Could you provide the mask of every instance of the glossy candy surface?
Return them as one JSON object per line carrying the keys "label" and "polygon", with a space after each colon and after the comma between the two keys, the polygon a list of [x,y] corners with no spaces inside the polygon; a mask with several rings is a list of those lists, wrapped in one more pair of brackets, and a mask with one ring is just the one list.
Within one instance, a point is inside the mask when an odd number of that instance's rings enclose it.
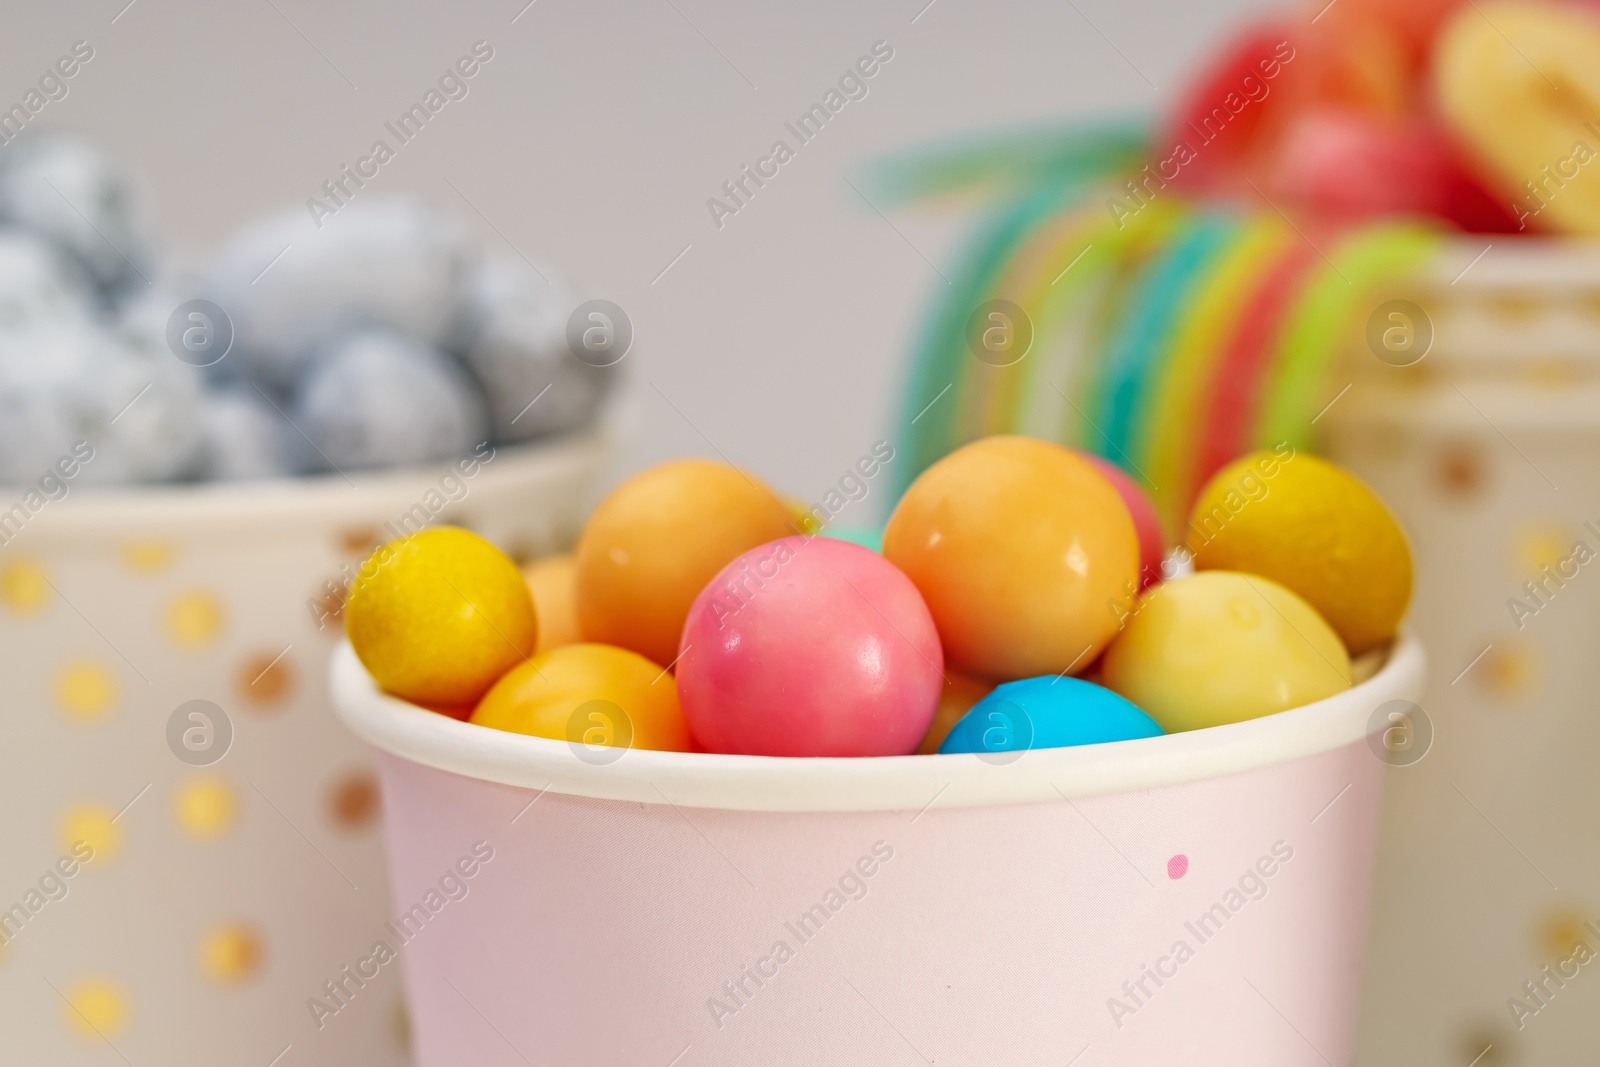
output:
{"label": "glossy candy surface", "polygon": [[590,745],[672,751],[690,751],[690,742],[673,679],[662,667],[631,651],[605,644],[570,644],[540,654],[508,671],[483,697],[469,721],[500,730]]}
{"label": "glossy candy surface", "polygon": [[1139,569],[1139,546],[1134,523],[1115,487],[1086,458],[1061,445],[1025,437],[1005,436],[982,439],[955,451],[925,470],[906,492],[887,525],[883,554],[915,582],[933,615],[948,659],[957,668],[999,680],[1054,674],[1088,665],[1116,631],[1116,615],[1106,608],[1136,585]]}
{"label": "glossy candy surface", "polygon": [[668,462],[637,474],[612,491],[589,518],[575,551],[577,612],[585,640],[627,647],[663,665],[674,662],[689,607],[713,575],[741,553],[794,532],[796,527],[784,502],[766,485],[730,465],[706,460],[688,459]]}
{"label": "glossy candy surface", "polygon": [[1189,577],[1164,582],[1148,591],[1103,659],[1102,674],[1105,686],[1134,702],[1169,733],[1238,722],[1305,705],[1350,688],[1351,662],[1336,633],[1304,600],[1270,579],[1227,571],[1204,571]]}
{"label": "glossy candy surface", "polygon": [[1154,720],[1123,697],[1099,685],[1069,677],[1046,676],[1004,683],[983,698],[957,723],[938,750],[942,753],[993,753],[1085,745],[1157,736],[1163,732]]}
{"label": "glossy candy surface", "polygon": [[831,538],[796,536],[757,548],[732,561],[697,597],[685,627],[676,676],[685,714],[696,739],[706,751],[779,756],[866,756],[911,754],[927,731],[944,684],[942,654],[933,621],[918,591],[900,570],[867,548]]}
{"label": "glossy candy surface", "polygon": [[1383,501],[1363,482],[1339,466],[1310,455],[1288,451],[1288,458],[1276,453],[1253,453],[1219,470],[1197,499],[1187,533],[1197,569],[1239,571],[1268,577],[1304,598],[1337,632],[1351,654],[1358,655],[1394,637],[1412,594],[1412,561],[1405,535]]}
{"label": "glossy candy surface", "polygon": [[504,672],[533,653],[537,636],[535,608],[525,580],[511,559],[481,536],[457,527],[438,525],[379,547],[358,571],[345,611],[346,631],[357,656],[383,690],[399,697],[439,709],[470,708]]}

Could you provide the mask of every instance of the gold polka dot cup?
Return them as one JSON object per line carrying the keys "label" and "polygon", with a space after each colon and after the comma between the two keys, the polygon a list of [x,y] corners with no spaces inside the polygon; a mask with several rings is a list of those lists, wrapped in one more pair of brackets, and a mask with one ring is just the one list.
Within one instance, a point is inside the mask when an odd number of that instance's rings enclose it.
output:
{"label": "gold polka dot cup", "polygon": [[[1521,983],[1570,956],[1576,936],[1600,950],[1600,937],[1580,930],[1600,915],[1595,898],[1578,907],[1561,897],[1596,888],[1565,862],[1583,851],[1590,813],[1600,808],[1600,777],[1578,769],[1593,744],[1593,704],[1600,682],[1593,623],[1600,611],[1600,504],[1593,475],[1600,460],[1600,244],[1521,235],[1464,235],[1449,241],[1410,277],[1359,298],[1341,359],[1313,404],[1320,449],[1367,482],[1394,511],[1414,549],[1416,594],[1407,619],[1431,654],[1424,708],[1399,702],[1374,708],[1373,757],[1391,766],[1376,889],[1381,933],[1371,940],[1363,1045],[1398,1063],[1578,1063],[1593,1055],[1593,1029],[1564,1026],[1555,1016],[1573,1004],[1553,1001],[1549,1014],[1519,1019],[1506,998],[1528,999]],[[1550,88],[1498,31],[1517,36],[1491,5],[1460,5],[1458,24],[1502,51],[1503,67],[1542,93]],[[1467,903],[1464,888],[1493,884],[1493,906]],[[1415,965],[1421,960],[1449,982],[1416,981]],[[1463,989],[1504,991],[1466,1003]]]}
{"label": "gold polka dot cup", "polygon": [[[104,490],[78,485],[0,542],[0,675],[6,683],[7,743],[0,750],[0,809],[10,813],[0,859],[0,982],[11,992],[0,1033],[0,1064],[124,1063],[198,1067],[256,1059],[286,1067],[406,1067],[409,1061],[398,967],[390,967],[320,1029],[306,1004],[347,963],[368,953],[397,913],[389,901],[380,838],[385,808],[371,750],[338,723],[329,706],[325,662],[343,634],[342,607],[349,581],[372,546],[424,523],[465,523],[523,561],[569,548],[583,516],[585,493],[612,453],[613,427],[589,436],[475,456],[469,472],[454,464],[411,472],[278,483]],[[54,865],[64,858],[75,865],[69,878]]]}

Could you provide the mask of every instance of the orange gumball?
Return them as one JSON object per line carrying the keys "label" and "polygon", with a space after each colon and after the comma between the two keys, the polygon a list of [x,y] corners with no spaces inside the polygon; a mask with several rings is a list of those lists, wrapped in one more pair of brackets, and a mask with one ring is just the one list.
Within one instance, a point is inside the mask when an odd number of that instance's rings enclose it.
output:
{"label": "orange gumball", "polygon": [[1061,445],[1025,437],[999,436],[983,439],[955,451],[920,474],[899,503],[885,531],[884,554],[913,580],[932,612],[949,664],[1000,681],[1055,674],[1088,666],[1117,631],[1119,607],[1136,596],[1140,553],[1133,521],[1116,488],[1085,459]]}
{"label": "orange gumball", "polygon": [[770,488],[729,464],[697,459],[667,462],[633,476],[608,495],[589,519],[576,548],[576,606],[583,639],[631,649],[658,663],[671,664],[677,657],[680,636],[691,605],[702,589],[725,565],[752,548],[799,532],[788,507]]}
{"label": "orange gumball", "polygon": [[535,654],[582,641],[575,605],[575,561],[570,552],[546,557],[523,565],[522,572],[533,598],[539,623],[538,639]]}
{"label": "orange gumball", "polygon": [[932,722],[916,750],[916,754],[927,755],[935,754],[957,722],[977,703],[995,688],[991,683],[972,678],[947,669],[945,682]]}
{"label": "orange gumball", "polygon": [[628,650],[603,644],[570,644],[536,656],[507,672],[483,697],[469,720],[477,725],[600,748],[690,751],[691,737],[680,707],[675,681],[663,668]]}

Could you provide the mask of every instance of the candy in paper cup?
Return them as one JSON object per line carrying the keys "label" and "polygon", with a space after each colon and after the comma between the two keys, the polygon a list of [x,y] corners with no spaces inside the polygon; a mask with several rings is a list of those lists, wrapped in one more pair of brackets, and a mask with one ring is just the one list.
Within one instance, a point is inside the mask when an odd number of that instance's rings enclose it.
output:
{"label": "candy in paper cup", "polygon": [[1372,677],[1340,695],[1281,714],[1196,732],[1098,746],[1030,751],[1007,763],[953,755],[852,759],[791,759],[628,750],[612,762],[588,761],[567,742],[486,730],[381,694],[346,645],[331,667],[335,706],[345,723],[379,749],[394,918],[370,931],[372,968],[400,968],[412,1010],[418,1067],[530,1063],[704,1065],[951,1062],[1205,1065],[1346,1063],[1351,1055],[1382,779],[1399,708],[1417,697],[1425,662],[1420,646],[1405,638]]}

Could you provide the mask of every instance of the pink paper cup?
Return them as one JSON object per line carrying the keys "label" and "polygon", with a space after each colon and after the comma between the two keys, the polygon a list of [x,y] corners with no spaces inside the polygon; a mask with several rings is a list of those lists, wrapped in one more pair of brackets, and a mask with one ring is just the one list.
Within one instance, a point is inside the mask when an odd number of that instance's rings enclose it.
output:
{"label": "pink paper cup", "polygon": [[336,708],[347,725],[379,749],[395,917],[352,973],[401,967],[411,1008],[418,1066],[855,1064],[961,1063],[1321,1067],[1351,1060],[1385,749],[1379,738],[1420,689],[1425,657],[1408,637],[1374,676],[1341,695],[1282,714],[1203,731],[1106,745],[1025,752],[1002,764],[973,755],[800,759],[628,751],[604,764],[580,745],[485,730],[380,694],[346,645],[331,667]]}

